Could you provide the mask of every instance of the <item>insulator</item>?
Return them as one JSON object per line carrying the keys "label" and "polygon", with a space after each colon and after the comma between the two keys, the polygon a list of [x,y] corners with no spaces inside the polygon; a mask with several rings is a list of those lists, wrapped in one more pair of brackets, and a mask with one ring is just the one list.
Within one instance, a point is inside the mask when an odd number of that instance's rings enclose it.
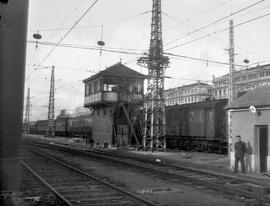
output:
{"label": "insulator", "polygon": [[105,42],[101,40],[96,43],[100,46],[104,46],[105,44]]}
{"label": "insulator", "polygon": [[42,38],[42,36],[40,34],[36,33],[34,35],[33,33],[33,38],[38,40]]}
{"label": "insulator", "polygon": [[250,61],[248,59],[244,59],[244,63],[248,64]]}

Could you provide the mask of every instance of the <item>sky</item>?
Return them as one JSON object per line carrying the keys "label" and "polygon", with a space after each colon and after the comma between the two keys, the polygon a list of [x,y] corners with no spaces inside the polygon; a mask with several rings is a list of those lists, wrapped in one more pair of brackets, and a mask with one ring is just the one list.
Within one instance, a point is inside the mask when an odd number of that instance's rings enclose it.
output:
{"label": "sky", "polygon": [[[143,53],[148,51],[150,41],[152,0],[98,0],[94,6],[79,20],[89,7],[93,4],[94,0],[30,0],[29,11],[25,90],[25,98],[27,94],[27,88],[30,88],[31,111],[30,120],[46,119],[48,111],[50,80],[51,67],[55,65],[55,114],[58,115],[61,109],[73,110],[78,107],[83,106],[84,96],[84,86],[82,80],[120,61],[127,66],[146,75],[148,70],[137,65],[137,60]],[[165,89],[171,88],[200,81],[206,82],[210,84],[213,76],[217,77],[228,73],[229,67],[226,65],[210,63],[214,61],[228,63],[229,31],[216,32],[229,27],[229,19],[234,20],[234,25],[248,22],[234,28],[235,56],[236,64],[245,65],[243,59],[250,60],[249,67],[270,63],[270,0],[162,0],[162,24],[164,52],[190,57],[203,58],[205,62],[170,56],[170,64],[166,71]],[[75,48],[57,47],[41,44],[45,42],[57,43],[62,39],[61,44],[70,44]],[[41,42],[35,45],[33,35],[38,32],[42,35]],[[97,43],[100,39],[105,42],[104,50],[100,51]],[[107,49],[113,49],[119,51],[125,51],[125,53],[103,51]],[[216,23],[212,23],[224,17],[228,17]],[[77,48],[82,46],[96,50]],[[268,15],[257,20],[256,18],[264,15]],[[76,23],[76,25],[67,35],[67,33]]]}

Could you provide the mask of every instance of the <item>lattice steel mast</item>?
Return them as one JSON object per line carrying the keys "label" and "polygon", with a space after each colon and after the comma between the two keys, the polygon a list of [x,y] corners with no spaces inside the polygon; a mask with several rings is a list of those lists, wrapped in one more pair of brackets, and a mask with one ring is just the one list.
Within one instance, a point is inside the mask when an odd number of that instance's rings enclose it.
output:
{"label": "lattice steel mast", "polygon": [[148,72],[147,93],[145,101],[145,121],[143,142],[143,146],[145,150],[149,149],[160,148],[166,149],[165,122],[165,110],[164,87],[164,82],[165,70],[168,65],[169,61],[168,57],[163,56],[162,27],[161,14],[162,16],[161,7],[161,0],[153,0],[152,13],[151,34],[149,54],[145,56],[138,59],[138,64],[148,68]]}
{"label": "lattice steel mast", "polygon": [[[229,51],[229,62],[230,66],[229,69],[228,88],[228,104],[230,105],[232,104],[235,97],[234,80],[235,62],[234,40],[234,35],[233,20],[230,20],[229,25]],[[229,155],[230,155],[232,147],[232,116],[231,111],[228,111],[228,149]]]}
{"label": "lattice steel mast", "polygon": [[28,88],[27,96],[27,100],[25,112],[24,127],[25,127],[24,130],[26,134],[29,134],[29,130],[30,114],[30,88]]}
{"label": "lattice steel mast", "polygon": [[51,75],[50,90],[49,99],[48,116],[48,127],[47,136],[52,137],[56,136],[55,135],[55,131],[54,118],[54,100],[55,86],[54,88],[55,80],[55,75],[54,71],[55,67],[53,65],[52,67]]}

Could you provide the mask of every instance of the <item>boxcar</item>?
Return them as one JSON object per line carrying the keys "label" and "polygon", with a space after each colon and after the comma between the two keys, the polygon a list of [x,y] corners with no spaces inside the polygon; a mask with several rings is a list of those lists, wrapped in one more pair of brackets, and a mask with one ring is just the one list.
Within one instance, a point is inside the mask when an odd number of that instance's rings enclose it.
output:
{"label": "boxcar", "polygon": [[227,102],[226,100],[213,100],[215,101],[202,102],[190,104],[170,106],[166,108],[166,131],[168,142],[168,147],[178,148],[183,149],[193,149],[201,151],[208,151],[223,152],[227,149],[222,147],[225,145],[226,137],[226,116],[224,108]]}
{"label": "boxcar", "polygon": [[55,135],[58,136],[68,136],[68,130],[67,132],[68,122],[68,117],[57,117],[55,121]]}
{"label": "boxcar", "polygon": [[69,136],[84,137],[88,138],[92,137],[93,118],[93,116],[91,115],[81,115],[83,116],[74,117],[70,117],[68,120],[68,124],[67,131]]}
{"label": "boxcar", "polygon": [[37,134],[45,135],[48,128],[48,120],[41,120],[37,121]]}

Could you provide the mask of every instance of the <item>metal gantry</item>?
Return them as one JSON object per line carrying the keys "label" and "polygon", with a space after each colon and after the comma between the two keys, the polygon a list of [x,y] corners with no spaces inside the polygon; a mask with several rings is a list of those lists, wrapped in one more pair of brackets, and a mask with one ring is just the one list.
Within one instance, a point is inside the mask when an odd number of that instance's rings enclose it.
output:
{"label": "metal gantry", "polygon": [[[229,61],[230,65],[229,69],[228,88],[228,104],[230,105],[232,104],[235,97],[234,80],[235,62],[234,42],[234,35],[233,20],[230,20],[229,25],[229,51]],[[230,110],[228,112],[228,149],[229,155],[231,154],[232,146],[232,114]]]}
{"label": "metal gantry", "polygon": [[54,115],[54,103],[55,99],[54,98],[55,88],[54,83],[55,85],[55,68],[56,67],[52,66],[51,76],[50,89],[49,99],[48,116],[48,128],[46,136],[50,137],[54,137],[55,135]]}
{"label": "metal gantry", "polygon": [[143,146],[145,150],[149,149],[153,151],[156,148],[161,148],[166,149],[165,113],[164,83],[165,70],[169,63],[169,59],[167,56],[163,56],[162,26],[161,15],[162,15],[161,8],[161,0],[153,0],[152,13],[151,34],[149,54],[138,59],[138,65],[148,68],[147,90],[147,94],[145,100],[145,122],[144,127]]}
{"label": "metal gantry", "polygon": [[24,127],[24,132],[27,134],[29,134],[29,130],[30,114],[30,88],[28,88],[27,97],[26,107],[25,112]]}

